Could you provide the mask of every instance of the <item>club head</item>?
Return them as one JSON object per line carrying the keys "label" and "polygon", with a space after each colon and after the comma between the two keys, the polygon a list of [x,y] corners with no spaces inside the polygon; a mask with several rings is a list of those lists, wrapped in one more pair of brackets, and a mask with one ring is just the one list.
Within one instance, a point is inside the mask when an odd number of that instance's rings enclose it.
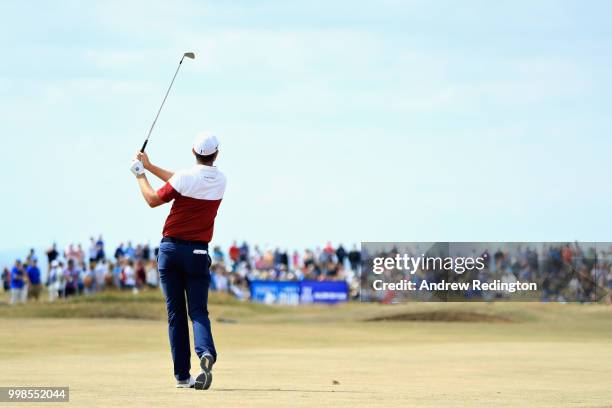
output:
{"label": "club head", "polygon": [[191,59],[195,59],[195,54],[192,52],[187,52],[186,54],[185,52],[183,57],[186,57]]}

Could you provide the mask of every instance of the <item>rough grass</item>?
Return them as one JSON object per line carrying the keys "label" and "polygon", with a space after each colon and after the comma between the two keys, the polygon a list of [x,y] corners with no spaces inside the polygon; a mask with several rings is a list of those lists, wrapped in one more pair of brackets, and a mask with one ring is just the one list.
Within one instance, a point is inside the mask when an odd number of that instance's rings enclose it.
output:
{"label": "rough grass", "polygon": [[[166,320],[165,304],[162,293],[157,290],[145,290],[137,294],[121,291],[110,291],[88,296],[75,297],[50,303],[46,301],[32,302],[21,305],[9,305],[7,296],[0,297],[0,318],[117,318],[159,320]],[[211,293],[209,300],[210,309],[229,319],[252,315],[265,315],[281,312],[284,308],[275,307],[239,301],[228,295],[215,293]]]}

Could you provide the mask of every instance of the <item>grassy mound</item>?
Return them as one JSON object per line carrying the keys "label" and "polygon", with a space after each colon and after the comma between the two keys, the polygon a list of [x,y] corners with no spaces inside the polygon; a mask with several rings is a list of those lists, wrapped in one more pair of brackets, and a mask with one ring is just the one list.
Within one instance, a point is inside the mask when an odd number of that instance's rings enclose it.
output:
{"label": "grassy mound", "polygon": [[[89,296],[81,296],[58,301],[51,303],[46,301],[36,302],[31,302],[21,305],[9,305],[5,294],[0,299],[0,318],[119,318],[157,320],[166,320],[165,300],[159,290],[147,290],[137,294],[121,291],[109,291]],[[209,307],[215,316],[219,316],[223,319],[232,319],[254,315],[264,315],[279,312],[283,308],[270,307],[265,305],[242,302],[226,294],[211,293],[209,299]]]}
{"label": "grassy mound", "polygon": [[489,314],[480,312],[468,311],[442,310],[434,311],[404,312],[385,316],[381,316],[368,319],[365,321],[404,321],[459,322],[514,322],[517,318],[499,314]]}

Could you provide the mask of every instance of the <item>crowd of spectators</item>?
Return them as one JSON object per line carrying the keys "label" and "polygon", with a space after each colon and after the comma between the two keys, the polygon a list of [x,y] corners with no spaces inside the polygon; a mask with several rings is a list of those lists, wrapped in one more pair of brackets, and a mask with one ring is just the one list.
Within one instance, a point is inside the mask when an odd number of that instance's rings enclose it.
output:
{"label": "crowd of spectators", "polygon": [[341,244],[336,247],[329,243],[322,248],[307,249],[302,252],[295,250],[291,252],[285,249],[264,249],[256,245],[252,248],[245,242],[239,245],[235,241],[228,249],[226,254],[218,245],[212,249],[212,286],[213,290],[230,292],[240,299],[248,296],[248,282],[255,280],[295,281],[306,280],[343,280],[347,282],[354,296],[359,291],[359,276],[361,264],[361,253],[355,245],[349,251]]}
{"label": "crowd of spectators", "polygon": [[[121,243],[109,255],[102,236],[96,238],[91,237],[86,252],[81,244],[69,244],[62,252],[54,243],[46,252],[47,264],[46,273],[41,272],[37,255],[32,248],[23,261],[18,258],[12,267],[4,267],[1,278],[5,291],[11,291],[11,303],[24,303],[29,300],[40,300],[44,286],[47,290],[48,301],[53,301],[78,295],[86,295],[112,288],[137,293],[148,288],[158,288],[160,283],[156,260],[159,248],[144,244]],[[219,245],[211,249],[211,290],[230,293],[241,299],[248,299],[249,282],[253,280],[346,280],[355,295],[358,291],[361,254],[355,245],[349,251],[341,244],[334,248],[330,242],[322,248],[308,249],[302,252],[277,249],[263,249],[257,245],[252,248],[245,242],[239,245],[235,241],[225,252]]]}
{"label": "crowd of spectators", "polygon": [[[419,270],[416,274],[407,274],[402,271],[390,271],[390,280],[407,279],[419,284],[423,280],[430,282],[438,282],[442,280],[453,282],[479,280],[485,282],[496,280],[504,282],[536,282],[538,289],[531,298],[522,300],[594,302],[599,300],[612,304],[612,247],[607,244],[581,244],[576,242],[560,244],[544,244],[538,247],[512,244],[508,245],[491,244],[486,248],[464,248],[461,256],[482,257],[486,268],[481,270],[475,269],[462,274],[451,273],[441,270]],[[468,291],[464,293],[443,293],[444,299],[454,295],[461,298],[484,298],[489,301],[498,298],[510,297],[509,293],[500,292],[496,293]],[[373,256],[387,256],[399,253],[396,248],[376,254],[364,254],[365,264],[370,264]],[[375,275],[363,273],[361,285],[365,288],[370,288]],[[446,256],[450,255],[448,246],[443,245],[433,251],[446,252]],[[405,296],[422,296],[422,293],[412,292]],[[415,251],[411,256],[418,256],[423,251]],[[367,292],[366,296],[382,295]]]}
{"label": "crowd of spectators", "polygon": [[[86,252],[81,244],[70,244],[61,252],[55,243],[46,251],[47,271],[41,271],[39,259],[33,248],[22,259],[16,259],[12,267],[4,267],[0,278],[5,291],[10,291],[10,302],[14,304],[40,300],[46,286],[49,301],[80,295],[86,295],[111,288],[137,293],[148,288],[159,288],[160,281],[156,263],[158,248],[145,244],[120,243],[109,255],[102,236],[96,239],[91,237]],[[601,248],[573,243],[540,247],[518,246],[479,251],[479,255],[487,259],[486,269],[456,276],[445,274],[446,278],[515,281],[530,281],[538,283],[538,298],[543,301],[612,301],[612,248]],[[330,243],[324,246],[302,251],[273,248],[251,247],[245,242],[239,244],[235,242],[225,250],[217,245],[210,250],[211,262],[211,290],[230,293],[241,299],[249,298],[249,283],[254,280],[298,281],[303,280],[344,280],[349,284],[351,298],[358,297],[360,286],[370,287],[369,276],[360,276],[362,252],[354,245],[348,250],[341,244],[335,247]],[[409,279],[437,280],[436,271],[420,271]],[[464,296],[484,296],[477,293],[469,293]],[[370,256],[365,252],[366,262]]]}
{"label": "crowd of spectators", "polygon": [[537,282],[540,290],[539,299],[543,301],[570,301],[589,302],[603,299],[608,301],[612,300],[610,293],[612,286],[612,247],[588,245],[576,243],[564,243],[566,244],[546,245],[537,252],[535,248],[518,246],[515,250],[497,250],[493,255],[492,264],[487,273],[493,276],[499,276],[506,281],[530,281]]}
{"label": "crowd of spectators", "polygon": [[11,291],[11,303],[24,303],[29,299],[39,300],[44,284],[47,288],[49,302],[82,294],[91,294],[109,288],[115,288],[137,292],[146,287],[157,287],[160,283],[154,255],[148,244],[133,246],[130,241],[126,246],[122,242],[115,250],[112,257],[107,257],[104,241],[101,236],[97,239],[91,238],[87,253],[80,244],[70,244],[61,253],[55,243],[46,251],[47,263],[46,273],[41,273],[37,256],[34,249],[30,250],[24,261],[17,259],[11,268],[5,267],[1,275],[4,291]]}

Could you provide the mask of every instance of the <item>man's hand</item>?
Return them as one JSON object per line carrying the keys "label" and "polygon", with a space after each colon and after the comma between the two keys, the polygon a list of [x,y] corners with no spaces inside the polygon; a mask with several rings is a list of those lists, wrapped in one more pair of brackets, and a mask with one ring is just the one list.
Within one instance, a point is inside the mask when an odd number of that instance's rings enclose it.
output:
{"label": "man's hand", "polygon": [[133,160],[131,164],[130,169],[135,176],[138,177],[144,175],[145,170],[142,162],[138,160]]}
{"label": "man's hand", "polygon": [[151,166],[152,166],[147,154],[148,153],[138,151],[135,159],[141,161],[144,167],[144,169],[151,171]]}
{"label": "man's hand", "polygon": [[142,194],[145,200],[150,207],[156,207],[164,203],[153,189],[146,178],[144,166],[142,162],[138,158],[138,154],[133,161],[130,169],[137,179],[138,184]]}
{"label": "man's hand", "polygon": [[174,173],[161,168],[152,164],[148,157],[146,153],[138,151],[136,155],[134,160],[138,161],[142,163],[143,168],[147,170],[162,180],[162,181],[167,182],[171,178]]}

